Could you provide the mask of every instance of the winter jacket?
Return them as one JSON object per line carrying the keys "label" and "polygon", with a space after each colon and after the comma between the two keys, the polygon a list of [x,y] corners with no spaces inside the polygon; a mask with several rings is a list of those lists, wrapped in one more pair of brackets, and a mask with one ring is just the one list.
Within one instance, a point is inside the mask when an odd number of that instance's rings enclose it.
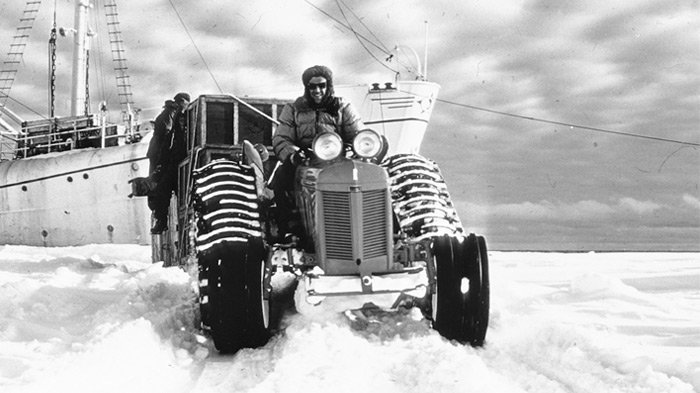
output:
{"label": "winter jacket", "polygon": [[345,143],[351,143],[354,137],[364,126],[359,115],[352,105],[334,97],[335,103],[328,108],[313,109],[307,102],[304,97],[299,97],[294,103],[285,105],[278,119],[280,123],[272,140],[273,147],[279,161],[284,161],[299,148],[310,148],[315,136],[323,132],[335,132],[339,134]]}
{"label": "winter jacket", "polygon": [[171,161],[176,163],[185,157],[184,148],[184,117],[181,113],[177,104],[170,100],[165,103],[164,110],[155,118],[153,134],[147,152],[150,164],[149,175],[164,169],[170,165]]}

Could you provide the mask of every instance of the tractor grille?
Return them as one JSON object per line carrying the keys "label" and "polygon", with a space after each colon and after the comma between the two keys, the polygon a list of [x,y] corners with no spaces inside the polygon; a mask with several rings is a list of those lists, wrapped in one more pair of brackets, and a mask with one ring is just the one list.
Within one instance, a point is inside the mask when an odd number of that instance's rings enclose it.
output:
{"label": "tractor grille", "polygon": [[353,260],[352,246],[353,242],[351,221],[353,216],[361,217],[363,259],[379,257],[387,254],[387,242],[386,238],[387,222],[386,189],[362,192],[362,212],[352,212],[350,204],[350,193],[344,192],[323,191],[323,196],[326,254],[328,258],[347,260]]}
{"label": "tractor grille", "polygon": [[348,260],[352,260],[351,222],[350,209],[350,193],[340,192],[323,191],[324,221],[327,258],[332,258]]}
{"label": "tractor grille", "polygon": [[363,254],[363,259],[378,257],[386,254],[387,240],[386,242],[387,221],[386,216],[387,212],[386,201],[386,190],[380,189],[363,193],[363,243],[364,247]]}

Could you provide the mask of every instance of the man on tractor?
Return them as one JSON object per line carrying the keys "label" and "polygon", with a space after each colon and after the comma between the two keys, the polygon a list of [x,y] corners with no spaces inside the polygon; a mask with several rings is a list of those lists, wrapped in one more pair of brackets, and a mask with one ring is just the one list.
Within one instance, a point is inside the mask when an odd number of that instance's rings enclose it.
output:
{"label": "man on tractor", "polygon": [[348,102],[344,102],[342,98],[334,95],[332,70],[319,64],[305,70],[301,76],[304,87],[304,95],[296,99],[293,103],[285,105],[278,119],[280,123],[272,140],[273,148],[281,165],[273,176],[270,186],[274,190],[279,232],[283,236],[296,230],[289,226],[293,216],[294,204],[292,195],[295,169],[307,156],[315,135],[327,132],[334,132],[340,135],[344,143],[351,144],[354,137],[364,126],[356,109]]}

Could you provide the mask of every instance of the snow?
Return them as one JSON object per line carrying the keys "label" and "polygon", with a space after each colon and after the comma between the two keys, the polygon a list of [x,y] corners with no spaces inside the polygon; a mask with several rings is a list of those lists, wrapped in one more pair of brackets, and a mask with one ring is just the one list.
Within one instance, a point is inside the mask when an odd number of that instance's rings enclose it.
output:
{"label": "snow", "polygon": [[379,313],[380,324],[356,324],[341,314],[331,312],[321,319],[295,315],[285,318],[286,329],[262,348],[244,350],[234,355],[218,355],[211,341],[194,326],[197,308],[191,276],[183,270],[150,263],[150,247],[130,245],[95,245],[69,248],[0,247],[0,391],[5,392],[514,392],[700,392],[700,253],[547,253],[491,252],[491,319],[485,347],[476,349],[444,340],[413,312]]}

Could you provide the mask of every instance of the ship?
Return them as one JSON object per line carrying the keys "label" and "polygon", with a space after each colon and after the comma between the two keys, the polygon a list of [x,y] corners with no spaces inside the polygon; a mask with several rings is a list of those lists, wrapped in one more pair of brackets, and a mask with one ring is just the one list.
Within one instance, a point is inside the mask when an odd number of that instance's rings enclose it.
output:
{"label": "ship", "polygon": [[[149,161],[146,156],[151,133],[139,128],[129,88],[126,60],[120,55],[124,50],[118,28],[117,0],[107,0],[104,5],[107,14],[110,38],[123,109],[122,124],[109,124],[104,107],[92,114],[86,82],[88,39],[88,14],[93,8],[88,0],[75,0],[74,33],[70,116],[56,116],[51,108],[48,118],[27,121],[15,114],[6,106],[14,77],[26,43],[26,30],[30,28],[42,1],[27,1],[16,35],[4,61],[0,81],[0,244],[58,247],[108,243],[149,245],[157,241],[151,234],[151,214],[145,198],[132,197],[131,180],[148,176]],[[392,82],[342,85],[334,87],[337,94],[357,107],[366,126],[386,137],[389,145],[389,155],[399,153],[418,153],[441,86],[423,79],[403,80],[396,76]],[[223,94],[235,101],[230,129],[232,140],[238,140],[239,132],[252,126],[275,129],[283,106],[292,100],[241,96],[232,94]],[[49,80],[55,69],[53,65],[49,71]],[[56,34],[55,18],[52,35]]]}

